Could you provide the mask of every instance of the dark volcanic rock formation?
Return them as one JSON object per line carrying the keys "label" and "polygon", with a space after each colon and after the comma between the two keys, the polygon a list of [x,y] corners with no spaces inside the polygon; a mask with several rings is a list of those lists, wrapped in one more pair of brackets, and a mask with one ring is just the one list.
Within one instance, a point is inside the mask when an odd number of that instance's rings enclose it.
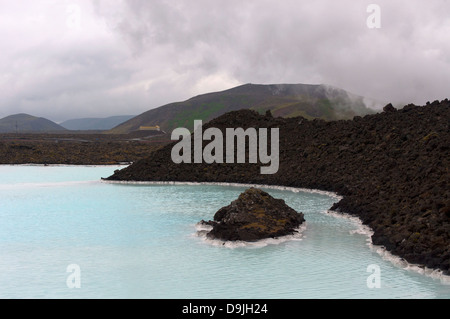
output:
{"label": "dark volcanic rock formation", "polygon": [[272,175],[260,175],[260,164],[176,164],[171,161],[171,143],[155,152],[151,156],[115,173],[109,180],[160,181],[224,182],[278,185],[319,189],[338,193],[344,198],[334,205],[333,209],[357,216],[374,231],[372,242],[384,246],[392,253],[402,257],[409,262],[443,270],[450,275],[450,102],[445,100],[440,102],[436,101],[423,106],[408,105],[401,109],[395,109],[387,106],[382,113],[347,120],[328,122],[320,120],[310,121],[300,117],[286,119],[263,115],[247,110],[228,113],[208,123],[204,128],[215,127],[225,132],[225,128],[249,127],[262,128],[279,127],[280,145],[280,166],[278,172]]}
{"label": "dark volcanic rock formation", "polygon": [[234,201],[229,205],[220,209],[215,215],[213,221],[206,222],[204,221],[200,222],[213,226],[212,230],[207,235],[209,238],[230,241],[242,240],[243,241],[254,241],[266,238],[272,238],[294,234],[299,226],[305,221],[303,214],[297,212],[286,204],[283,199],[275,199],[267,193],[257,188],[251,188],[240,194],[238,199]]}

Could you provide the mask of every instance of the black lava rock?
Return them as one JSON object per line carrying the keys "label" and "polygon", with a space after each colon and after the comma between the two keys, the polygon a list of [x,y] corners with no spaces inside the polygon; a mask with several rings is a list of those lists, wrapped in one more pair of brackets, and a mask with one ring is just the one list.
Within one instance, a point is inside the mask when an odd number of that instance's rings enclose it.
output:
{"label": "black lava rock", "polygon": [[281,236],[290,235],[296,233],[298,228],[305,220],[303,214],[297,212],[286,204],[284,200],[274,198],[267,193],[257,188],[251,188],[240,194],[238,199],[234,201],[229,205],[220,209],[215,215],[213,221],[206,222],[202,221],[202,223],[213,227],[207,236],[212,239],[218,239],[228,241],[255,241],[266,238],[273,238]]}
{"label": "black lava rock", "polygon": [[383,111],[388,113],[392,112],[396,112],[396,110],[391,103],[387,104],[383,109]]}
{"label": "black lava rock", "polygon": [[450,275],[450,101],[444,100],[423,106],[407,105],[402,109],[395,110],[388,105],[382,113],[346,120],[329,122],[302,118],[275,118],[262,115],[250,110],[244,110],[227,113],[207,123],[204,128],[213,127],[225,132],[226,128],[279,128],[279,169],[276,174],[268,175],[260,174],[261,163],[228,164],[224,163],[175,164],[171,160],[172,143],[154,152],[151,156],[135,163],[107,178],[113,180],[204,182],[220,182],[283,186],[316,189],[335,192],[344,197],[332,209],[357,216],[373,230],[372,242],[385,246],[387,250],[409,262],[424,265]]}

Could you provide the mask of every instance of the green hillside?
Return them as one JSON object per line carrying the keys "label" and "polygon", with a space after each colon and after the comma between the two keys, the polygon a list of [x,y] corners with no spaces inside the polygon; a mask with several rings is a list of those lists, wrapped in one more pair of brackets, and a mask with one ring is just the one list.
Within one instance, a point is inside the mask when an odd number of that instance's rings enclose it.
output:
{"label": "green hillside", "polygon": [[224,91],[200,95],[183,102],[172,103],[150,110],[127,121],[109,131],[113,133],[127,133],[131,131],[138,130],[140,126],[150,126],[159,125],[165,132],[171,132],[174,128],[181,127],[193,128],[193,120],[200,119],[206,122],[228,112],[243,109],[252,109],[264,114],[269,109],[275,117],[289,117],[302,116],[309,119],[318,118],[327,120],[350,119],[357,115],[367,115],[375,112],[364,105],[363,97],[355,96],[343,90],[323,85],[291,84],[261,85],[247,84]]}
{"label": "green hillside", "polygon": [[33,116],[26,114],[20,113],[22,114],[17,114],[8,116],[4,118],[0,119],[0,133],[17,133],[48,132],[63,131],[67,129],[47,119]]}

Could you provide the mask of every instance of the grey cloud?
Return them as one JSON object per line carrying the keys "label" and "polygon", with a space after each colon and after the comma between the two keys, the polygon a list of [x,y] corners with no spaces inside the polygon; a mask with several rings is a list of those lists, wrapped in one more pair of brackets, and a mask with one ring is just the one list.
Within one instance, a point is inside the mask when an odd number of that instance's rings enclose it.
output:
{"label": "grey cloud", "polygon": [[[381,6],[381,29],[369,29],[366,25],[368,2],[348,0],[337,1],[263,0],[194,0],[149,1],[139,0],[118,1],[97,0],[79,2],[82,10],[82,33],[71,37],[61,30],[65,28],[67,3],[52,6],[45,2],[34,1],[36,7],[27,8],[25,18],[20,5],[1,2],[8,11],[8,16],[17,15],[23,21],[33,16],[36,32],[22,24],[14,25],[14,19],[0,19],[0,46],[6,58],[0,62],[0,84],[8,91],[0,97],[0,116],[18,110],[63,120],[71,116],[95,115],[136,114],[163,104],[183,99],[212,90],[222,90],[243,83],[320,83],[332,85],[375,100],[400,104],[414,103],[421,104],[429,100],[447,98],[450,75],[450,44],[447,40],[450,29],[450,3],[444,0],[418,1],[374,1]],[[12,37],[16,32],[20,37]]]}
{"label": "grey cloud", "polygon": [[[446,1],[430,1],[426,3],[415,1],[404,2],[378,1],[382,11],[382,28],[377,30],[368,29],[366,25],[368,3],[349,1],[320,1],[316,2],[296,1],[230,1],[226,2],[208,1],[177,1],[165,2],[129,1],[127,5],[127,18],[119,31],[144,54],[155,47],[169,45],[165,49],[175,66],[186,60],[195,60],[200,54],[207,63],[194,64],[199,74],[210,72],[209,65],[224,69],[241,82],[309,82],[313,81],[335,85],[360,94],[387,101],[424,103],[427,99],[446,97],[445,81],[449,79],[449,63],[441,59],[449,56],[449,48],[443,36],[442,29],[450,25],[446,13],[450,7]],[[441,54],[439,59],[423,56],[428,48]],[[429,31],[425,36],[424,29]]]}

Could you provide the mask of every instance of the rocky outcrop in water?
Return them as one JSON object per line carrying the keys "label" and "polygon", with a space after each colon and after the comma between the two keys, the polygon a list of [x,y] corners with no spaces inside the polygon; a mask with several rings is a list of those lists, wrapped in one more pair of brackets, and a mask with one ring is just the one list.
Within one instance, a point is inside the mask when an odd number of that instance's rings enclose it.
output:
{"label": "rocky outcrop in water", "polygon": [[278,237],[293,234],[297,232],[297,228],[305,221],[303,214],[297,212],[286,204],[283,199],[276,199],[267,193],[257,188],[250,188],[241,194],[238,198],[229,205],[218,210],[214,216],[214,220],[207,222],[203,221],[200,223],[212,226],[212,230],[206,236],[212,239],[218,239],[226,241],[256,241],[261,239]]}
{"label": "rocky outcrop in water", "polygon": [[115,173],[109,180],[206,182],[223,182],[261,184],[309,188],[336,192],[344,198],[331,207],[335,210],[358,216],[362,222],[373,230],[372,241],[409,262],[443,270],[446,275],[450,273],[450,101],[444,100],[422,106],[410,105],[397,109],[389,105],[379,114],[356,117],[352,120],[327,122],[320,120],[310,120],[300,117],[284,119],[245,110],[228,113],[208,123],[204,128],[215,127],[224,132],[226,128],[279,128],[280,162],[278,173],[271,175],[263,175],[259,172],[261,164],[176,164],[171,161],[171,144],[155,152],[151,156]]}

